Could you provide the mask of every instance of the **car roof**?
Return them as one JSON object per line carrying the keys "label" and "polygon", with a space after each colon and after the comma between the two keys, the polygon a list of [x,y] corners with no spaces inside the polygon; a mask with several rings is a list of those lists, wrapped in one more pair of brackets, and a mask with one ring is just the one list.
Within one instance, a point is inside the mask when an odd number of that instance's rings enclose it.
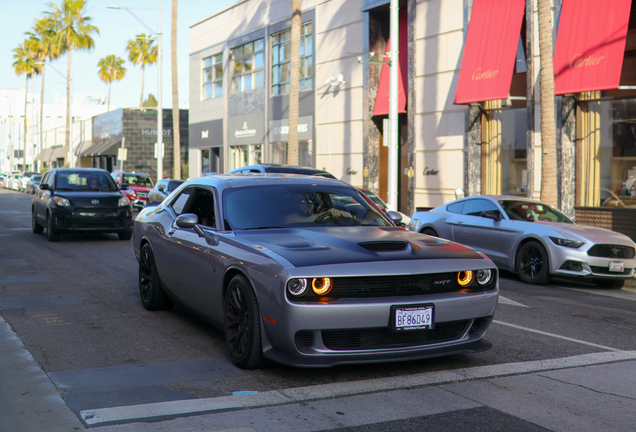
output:
{"label": "car roof", "polygon": [[336,185],[351,187],[349,184],[341,180],[318,176],[277,173],[253,173],[231,174],[219,174],[208,176],[199,177],[188,181],[187,184],[214,185],[220,182],[224,183],[226,187],[235,187],[261,185],[271,182],[278,184],[313,184]]}
{"label": "car roof", "polygon": [[266,172],[280,172],[291,173],[310,174],[308,175],[317,174],[324,174],[332,176],[332,174],[327,171],[312,167],[294,165],[274,164],[256,164],[238,168],[230,171],[249,169],[262,169]]}

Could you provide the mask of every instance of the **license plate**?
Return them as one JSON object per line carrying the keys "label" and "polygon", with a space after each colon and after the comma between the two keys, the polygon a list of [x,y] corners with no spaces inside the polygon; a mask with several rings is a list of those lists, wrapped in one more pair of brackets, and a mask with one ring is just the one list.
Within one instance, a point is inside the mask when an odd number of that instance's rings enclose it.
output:
{"label": "license plate", "polygon": [[426,329],[433,329],[433,313],[434,309],[432,305],[427,305],[423,306],[392,306],[393,324],[393,331],[402,331]]}
{"label": "license plate", "polygon": [[623,262],[613,261],[609,263],[609,271],[612,272],[624,272],[624,264]]}

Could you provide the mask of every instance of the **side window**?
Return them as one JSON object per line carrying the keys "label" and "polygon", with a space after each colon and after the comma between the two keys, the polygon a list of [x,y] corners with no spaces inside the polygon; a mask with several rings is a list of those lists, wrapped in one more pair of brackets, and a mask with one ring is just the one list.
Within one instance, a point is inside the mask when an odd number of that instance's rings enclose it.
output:
{"label": "side window", "polygon": [[465,215],[476,216],[481,216],[481,213],[485,211],[497,211],[499,210],[495,204],[488,200],[482,199],[475,199],[466,201],[465,202],[462,213]]}
{"label": "side window", "polygon": [[171,206],[176,215],[178,216],[184,213],[184,208],[190,197],[193,191],[191,187],[178,194],[180,195],[172,202]]}
{"label": "side window", "polygon": [[199,224],[209,227],[215,228],[215,215],[214,196],[213,192],[207,189],[197,188],[194,193],[195,193],[194,199],[190,200],[184,213],[192,213],[197,215],[199,219]]}
{"label": "side window", "polygon": [[48,171],[44,176],[41,181],[42,184],[48,184],[50,176],[50,174]]}
{"label": "side window", "polygon": [[464,205],[464,201],[460,201],[462,202],[453,203],[448,205],[447,207],[447,211],[454,213],[461,214]]}

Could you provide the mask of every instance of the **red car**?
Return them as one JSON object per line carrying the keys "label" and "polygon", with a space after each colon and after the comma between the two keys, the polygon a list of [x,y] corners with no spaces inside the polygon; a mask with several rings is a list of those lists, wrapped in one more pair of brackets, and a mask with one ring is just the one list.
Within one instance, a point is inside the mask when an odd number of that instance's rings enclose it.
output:
{"label": "red car", "polygon": [[115,170],[111,174],[118,186],[128,185],[128,188],[123,190],[122,191],[132,203],[134,207],[139,209],[145,206],[148,194],[154,186],[154,181],[148,173],[131,173],[120,170]]}

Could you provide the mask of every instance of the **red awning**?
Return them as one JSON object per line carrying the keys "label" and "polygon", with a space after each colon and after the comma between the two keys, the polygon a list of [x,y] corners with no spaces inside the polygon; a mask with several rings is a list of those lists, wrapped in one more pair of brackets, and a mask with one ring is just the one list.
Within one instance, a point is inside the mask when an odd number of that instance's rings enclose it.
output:
{"label": "red awning", "polygon": [[[406,103],[406,92],[408,80],[408,34],[407,9],[400,9],[399,24],[399,53],[398,76],[398,113],[405,113]],[[390,74],[390,68],[388,64],[383,64],[381,71],[379,85],[374,107],[373,116],[389,115]],[[386,52],[388,55],[390,48],[390,38],[387,42]],[[384,61],[388,60],[387,56]]]}
{"label": "red awning", "polygon": [[463,55],[455,99],[455,104],[461,104],[508,98],[525,7],[525,0],[474,0]]}
{"label": "red awning", "polygon": [[560,20],[554,55],[555,94],[566,94],[617,88],[619,85],[630,13],[631,0],[613,0],[609,1],[589,0],[564,0]]}

